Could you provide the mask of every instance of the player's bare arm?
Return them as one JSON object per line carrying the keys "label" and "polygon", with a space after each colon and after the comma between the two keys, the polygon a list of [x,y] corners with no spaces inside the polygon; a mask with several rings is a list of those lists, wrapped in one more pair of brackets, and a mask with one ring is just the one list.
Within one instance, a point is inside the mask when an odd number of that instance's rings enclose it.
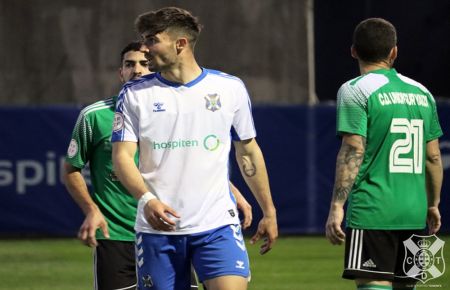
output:
{"label": "player's bare arm", "polygon": [[251,206],[241,193],[234,185],[234,184],[230,182],[230,188],[236,200],[237,206],[237,208],[241,210],[243,214],[243,219],[241,222],[243,230],[244,229],[248,228],[251,224],[252,220],[252,208]]}
{"label": "player's bare arm", "polygon": [[93,247],[97,246],[97,241],[95,235],[97,229],[100,228],[106,238],[109,238],[109,235],[107,223],[103,215],[93,200],[90,195],[85,181],[81,173],[81,169],[75,167],[68,163],[65,163],[64,174],[65,185],[72,197],[85,214],[85,218],[78,232],[78,238],[86,245]]}
{"label": "player's bare arm", "polygon": [[278,236],[278,232],[276,216],[276,211],[271,196],[267,172],[264,160],[263,155],[255,139],[249,139],[249,140],[234,142],[237,161],[244,179],[255,197],[263,212],[263,217],[259,223],[257,233],[250,239],[252,244],[264,237],[264,242],[261,246],[260,251],[261,254],[268,252],[273,246]]}
{"label": "player's bare arm", "polygon": [[441,226],[441,218],[439,209],[440,197],[443,179],[443,170],[441,157],[438,138],[427,143],[426,150],[426,185],[428,201],[428,210],[427,221],[430,234],[434,234],[438,232]]}
{"label": "player's bare arm", "polygon": [[[116,174],[120,181],[135,198],[139,200],[145,195],[152,195],[147,188],[143,179],[134,161],[134,157],[137,149],[137,143],[133,142],[115,142],[113,145],[113,151],[112,156],[114,169]],[[155,230],[166,231],[171,231],[175,230],[175,222],[170,218],[169,214],[177,218],[179,218],[178,214],[171,208],[154,197],[148,198],[145,196],[148,200],[144,209],[146,218],[149,223]]]}
{"label": "player's bare arm", "polygon": [[345,239],[345,233],[342,231],[341,226],[344,216],[344,205],[352,188],[364,157],[365,147],[365,138],[359,135],[345,134],[343,137],[341,147],[338,154],[336,164],[336,172],[335,181],[328,219],[326,225],[326,235],[332,244],[341,244]]}

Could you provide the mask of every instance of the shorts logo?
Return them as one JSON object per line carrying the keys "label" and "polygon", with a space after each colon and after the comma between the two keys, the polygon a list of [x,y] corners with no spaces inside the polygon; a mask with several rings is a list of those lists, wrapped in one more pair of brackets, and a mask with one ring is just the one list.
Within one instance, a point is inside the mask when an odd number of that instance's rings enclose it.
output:
{"label": "shorts logo", "polygon": [[142,279],[143,285],[145,288],[149,288],[153,287],[153,282],[151,276],[147,274],[148,275],[143,276]]}
{"label": "shorts logo", "polygon": [[206,109],[211,111],[214,112],[220,109],[221,108],[221,104],[220,97],[218,94],[209,94],[205,97],[206,103]]}
{"label": "shorts logo", "polygon": [[238,261],[237,259],[235,268],[241,269],[245,269],[244,262],[239,260]]}
{"label": "shorts logo", "polygon": [[119,131],[123,129],[124,125],[124,119],[122,114],[117,112],[116,112],[114,116],[113,129],[113,131]]}
{"label": "shorts logo", "polygon": [[371,268],[375,268],[377,267],[375,263],[374,263],[372,259],[367,260],[366,262],[364,262],[362,266],[364,267]]}
{"label": "shorts logo", "polygon": [[67,152],[68,157],[71,158],[75,156],[78,151],[78,145],[75,139],[71,139]]}
{"label": "shorts logo", "polygon": [[407,276],[425,283],[429,280],[439,277],[445,272],[445,263],[443,253],[443,249],[445,242],[434,235],[428,236],[424,236],[412,235],[411,237],[403,242],[405,249],[405,256],[403,264],[403,271]]}

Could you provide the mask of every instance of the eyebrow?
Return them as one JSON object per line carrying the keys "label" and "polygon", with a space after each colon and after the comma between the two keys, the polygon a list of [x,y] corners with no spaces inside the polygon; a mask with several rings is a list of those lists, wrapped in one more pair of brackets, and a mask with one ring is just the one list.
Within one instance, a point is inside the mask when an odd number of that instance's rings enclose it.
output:
{"label": "eyebrow", "polygon": [[127,64],[135,64],[139,62],[140,64],[144,63],[148,63],[150,61],[146,60],[137,60],[139,61],[131,60],[124,60],[124,63]]}

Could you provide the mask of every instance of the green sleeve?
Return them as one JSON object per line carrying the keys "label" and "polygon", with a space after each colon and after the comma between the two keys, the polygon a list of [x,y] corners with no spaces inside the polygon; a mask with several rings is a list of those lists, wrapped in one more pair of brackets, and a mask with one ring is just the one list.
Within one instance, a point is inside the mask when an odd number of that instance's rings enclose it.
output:
{"label": "green sleeve", "polygon": [[367,131],[367,97],[360,92],[357,88],[347,83],[342,85],[338,92],[337,101],[337,134],[340,135],[344,133],[357,134],[366,137]]}
{"label": "green sleeve", "polygon": [[79,116],[76,124],[73,130],[72,135],[71,141],[68,149],[66,157],[66,161],[75,167],[82,168],[88,163],[92,148],[92,129],[91,122],[87,116],[81,112]]}
{"label": "green sleeve", "polygon": [[443,134],[439,121],[436,104],[433,98],[430,103],[432,108],[432,112],[430,128],[429,133],[426,140],[427,142],[438,138],[442,136]]}

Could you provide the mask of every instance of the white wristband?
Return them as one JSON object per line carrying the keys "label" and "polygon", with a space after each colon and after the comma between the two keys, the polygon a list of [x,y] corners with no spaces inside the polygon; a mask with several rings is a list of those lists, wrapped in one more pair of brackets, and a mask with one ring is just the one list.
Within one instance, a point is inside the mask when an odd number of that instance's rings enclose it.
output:
{"label": "white wristband", "polygon": [[145,204],[149,201],[153,199],[154,199],[158,198],[153,194],[151,192],[147,192],[145,193],[140,197],[139,202],[143,202]]}

